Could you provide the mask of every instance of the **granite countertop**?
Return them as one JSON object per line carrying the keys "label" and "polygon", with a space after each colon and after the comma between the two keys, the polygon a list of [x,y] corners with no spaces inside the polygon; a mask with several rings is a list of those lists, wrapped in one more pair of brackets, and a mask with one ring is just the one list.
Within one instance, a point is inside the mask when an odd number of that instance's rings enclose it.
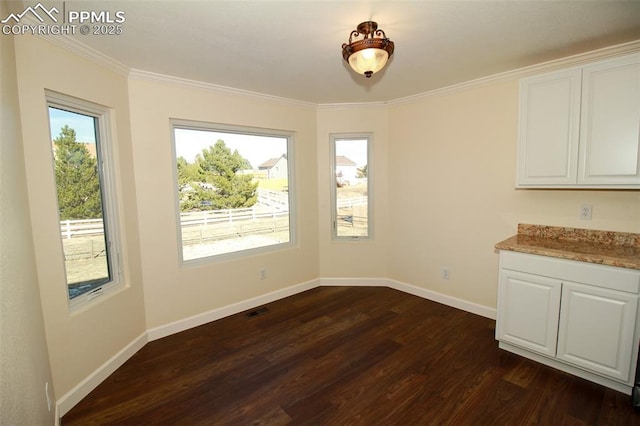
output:
{"label": "granite countertop", "polygon": [[518,224],[518,234],[496,244],[496,249],[527,253],[612,266],[634,269],[640,269],[640,234],[592,230],[576,228],[558,227],[538,225]]}

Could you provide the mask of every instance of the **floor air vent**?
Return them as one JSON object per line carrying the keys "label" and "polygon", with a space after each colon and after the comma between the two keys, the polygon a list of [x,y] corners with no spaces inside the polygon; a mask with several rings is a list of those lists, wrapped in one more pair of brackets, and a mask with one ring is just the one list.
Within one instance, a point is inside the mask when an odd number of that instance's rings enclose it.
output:
{"label": "floor air vent", "polygon": [[268,312],[268,308],[264,307],[262,307],[246,313],[245,315],[248,317],[255,317],[263,314]]}

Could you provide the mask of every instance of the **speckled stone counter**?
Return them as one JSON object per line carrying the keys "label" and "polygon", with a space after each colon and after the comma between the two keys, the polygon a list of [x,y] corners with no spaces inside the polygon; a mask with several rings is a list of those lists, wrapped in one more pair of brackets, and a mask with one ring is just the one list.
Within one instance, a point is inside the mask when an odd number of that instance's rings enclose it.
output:
{"label": "speckled stone counter", "polygon": [[640,269],[640,234],[572,228],[525,224],[518,224],[518,234],[496,244],[496,249],[527,253],[612,266],[634,269]]}

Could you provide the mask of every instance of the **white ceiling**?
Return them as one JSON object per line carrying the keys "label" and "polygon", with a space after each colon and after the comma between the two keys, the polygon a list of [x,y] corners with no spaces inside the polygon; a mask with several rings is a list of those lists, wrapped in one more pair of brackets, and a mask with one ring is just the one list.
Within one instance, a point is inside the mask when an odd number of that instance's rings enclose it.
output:
{"label": "white ceiling", "polygon": [[[131,68],[313,103],[339,103],[388,101],[519,68],[612,45],[640,39],[640,1],[276,1],[103,1],[97,2],[66,1],[67,9],[126,11],[123,35],[114,36],[75,35],[76,39]],[[359,22],[373,19],[395,44],[395,53],[384,70],[367,80],[351,71],[341,55],[341,47]]]}

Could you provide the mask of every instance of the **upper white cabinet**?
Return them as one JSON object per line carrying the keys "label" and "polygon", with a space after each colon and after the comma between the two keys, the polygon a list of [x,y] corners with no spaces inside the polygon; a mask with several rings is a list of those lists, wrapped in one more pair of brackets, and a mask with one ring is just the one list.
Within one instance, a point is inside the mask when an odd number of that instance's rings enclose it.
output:
{"label": "upper white cabinet", "polygon": [[631,55],[523,79],[520,83],[520,94],[517,187],[547,187],[556,188],[579,187],[640,189],[640,52]]}

